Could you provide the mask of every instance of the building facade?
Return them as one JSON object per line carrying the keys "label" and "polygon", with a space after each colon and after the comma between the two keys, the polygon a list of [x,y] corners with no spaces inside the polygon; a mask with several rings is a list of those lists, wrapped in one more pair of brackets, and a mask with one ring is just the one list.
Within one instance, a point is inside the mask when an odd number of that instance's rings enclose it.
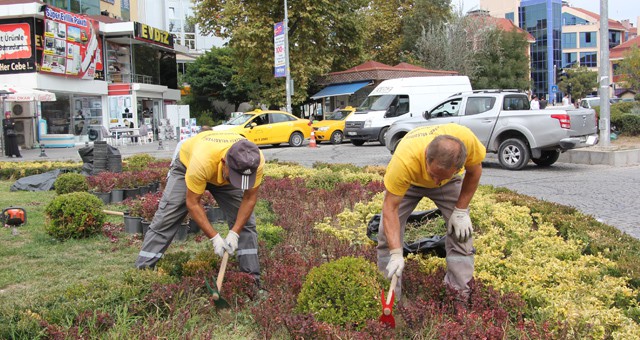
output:
{"label": "building facade", "polygon": [[[181,98],[177,83],[176,59],[172,36],[167,32],[136,21],[123,21],[113,17],[122,12],[106,16],[103,9],[88,5],[94,3],[89,1],[57,1],[66,8],[61,8],[38,1],[15,0],[10,3],[0,4],[0,33],[7,38],[0,42],[2,53],[0,60],[0,83],[24,88],[45,90],[56,94],[56,100],[51,102],[8,102],[3,109],[12,113],[13,117],[24,125],[25,135],[21,143],[23,147],[32,147],[44,140],[45,147],[70,146],[102,138],[110,129],[132,124],[135,129],[145,125],[155,138],[163,138],[160,127],[166,118],[166,106],[174,104]],[[72,12],[67,9],[77,9],[84,14]],[[81,7],[75,7],[74,3],[81,3]],[[111,1],[100,1],[110,5]],[[91,14],[99,10],[97,15]]]}
{"label": "building facade", "polygon": [[[550,100],[556,100],[562,96],[557,91],[557,78],[562,68],[570,67],[577,63],[595,70],[599,67],[598,55],[599,45],[600,16],[595,13],[571,6],[568,2],[557,0],[512,0],[508,1],[490,0],[480,0],[480,9],[489,11],[492,16],[509,18],[514,17],[514,23],[534,36],[536,41],[531,50],[531,66],[532,92],[540,96],[545,96]],[[609,49],[624,42],[628,36],[626,28],[620,22],[609,19]],[[517,15],[512,15],[515,7]]]}
{"label": "building facade", "polygon": [[169,32],[174,36],[174,43],[185,47],[185,53],[179,54],[177,59],[179,72],[184,74],[189,63],[193,62],[198,56],[203,54],[214,47],[221,47],[227,42],[223,39],[214,35],[205,35],[199,26],[190,23],[187,19],[194,16],[193,3],[191,0],[138,0],[139,14],[139,20]]}

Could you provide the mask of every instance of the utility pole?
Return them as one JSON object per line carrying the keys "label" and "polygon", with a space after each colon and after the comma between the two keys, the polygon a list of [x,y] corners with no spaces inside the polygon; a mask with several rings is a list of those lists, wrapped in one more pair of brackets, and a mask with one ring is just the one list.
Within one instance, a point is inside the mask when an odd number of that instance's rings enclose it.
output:
{"label": "utility pole", "polygon": [[288,26],[288,9],[287,0],[284,0],[284,27],[285,49],[285,66],[286,82],[285,86],[286,92],[286,109],[288,113],[292,113],[291,96],[291,77],[290,73],[289,52]]}
{"label": "utility pole", "polygon": [[599,123],[600,133],[600,145],[606,147],[610,146],[610,110],[609,93],[612,80],[609,75],[609,54],[608,9],[608,0],[600,0],[600,56],[599,60],[600,64],[599,71],[599,85],[600,107],[600,119]]}

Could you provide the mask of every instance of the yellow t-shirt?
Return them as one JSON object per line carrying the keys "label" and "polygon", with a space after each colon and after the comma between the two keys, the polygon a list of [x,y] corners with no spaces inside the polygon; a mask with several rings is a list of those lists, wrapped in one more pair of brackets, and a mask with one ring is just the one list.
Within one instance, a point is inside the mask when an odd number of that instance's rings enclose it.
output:
{"label": "yellow t-shirt", "polygon": [[[430,142],[438,135],[451,135],[461,140],[467,149],[467,156],[464,167],[480,164],[486,155],[486,149],[469,128],[456,124],[449,124],[419,127],[410,131],[401,141],[397,147],[392,158],[389,163],[384,178],[385,188],[394,195],[403,196],[411,185],[426,188],[435,188],[439,187],[428,174],[426,170],[426,149]],[[440,182],[442,186],[450,180]],[[463,174],[465,169],[462,169],[459,174]]]}
{"label": "yellow t-shirt", "polygon": [[[180,149],[180,160],[187,168],[185,178],[187,188],[197,194],[203,194],[208,183],[219,186],[231,184],[223,178],[223,164],[221,160],[226,157],[227,152],[232,145],[237,141],[245,138],[237,133],[222,131],[206,131],[198,134],[190,138],[184,142]],[[256,173],[256,180],[254,188],[259,186],[262,180],[265,161],[264,156],[260,150],[260,155],[261,161]]]}

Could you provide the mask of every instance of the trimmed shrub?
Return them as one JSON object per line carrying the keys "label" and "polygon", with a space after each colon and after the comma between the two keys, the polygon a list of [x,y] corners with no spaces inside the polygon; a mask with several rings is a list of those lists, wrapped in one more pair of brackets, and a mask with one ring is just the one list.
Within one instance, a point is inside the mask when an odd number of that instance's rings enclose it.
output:
{"label": "trimmed shrub", "polygon": [[157,264],[158,269],[167,274],[178,278],[182,277],[185,263],[190,260],[191,256],[190,254],[184,251],[180,251],[172,253],[165,254]]}
{"label": "trimmed shrub", "polygon": [[257,231],[259,240],[263,240],[267,249],[273,249],[277,245],[283,241],[285,236],[285,231],[282,227],[274,225],[270,223],[268,224],[260,224],[256,226]]}
{"label": "trimmed shrub", "polygon": [[298,298],[298,309],[304,313],[311,313],[317,320],[337,325],[352,327],[359,329],[365,326],[367,321],[379,318],[381,311],[380,294],[383,288],[385,281],[375,264],[362,258],[344,257],[314,268],[307,275]]}
{"label": "trimmed shrub", "polygon": [[47,206],[45,210],[47,217],[47,221],[45,229],[47,233],[57,239],[62,240],[73,238],[85,238],[101,232],[106,216],[102,211],[103,207],[102,201],[95,196],[86,192],[76,192],[61,195],[54,198]]}
{"label": "trimmed shrub", "polygon": [[148,168],[149,164],[154,162],[157,160],[152,156],[148,154],[144,153],[142,154],[137,154],[130,157],[126,158],[126,164],[127,170],[132,171],[139,171],[144,170]]}
{"label": "trimmed shrub", "polygon": [[54,188],[57,194],[60,195],[75,192],[88,192],[88,184],[87,179],[83,175],[76,173],[65,173],[58,176],[54,183]]}
{"label": "trimmed shrub", "polygon": [[640,115],[627,114],[622,116],[619,120],[613,121],[611,122],[620,128],[620,129],[625,135],[632,136],[640,135]]}

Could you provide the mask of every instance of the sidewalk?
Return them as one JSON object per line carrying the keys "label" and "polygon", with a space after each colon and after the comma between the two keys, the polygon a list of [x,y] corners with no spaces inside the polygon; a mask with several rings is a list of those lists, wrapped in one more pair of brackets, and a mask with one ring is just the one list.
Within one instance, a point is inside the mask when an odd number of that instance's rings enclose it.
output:
{"label": "sidewalk", "polygon": [[[85,147],[85,143],[71,148],[48,148],[44,149],[45,158],[41,156],[41,149],[21,149],[22,158],[9,158],[5,156],[0,157],[0,161],[12,161],[16,162],[25,161],[76,161],[81,162],[82,160],[78,152],[79,149]],[[148,144],[121,146],[117,147],[123,159],[135,154],[146,153],[158,158],[163,158],[170,159],[174,151],[177,144],[176,140],[162,141],[162,145],[157,141]],[[92,142],[87,144],[92,147]]]}

